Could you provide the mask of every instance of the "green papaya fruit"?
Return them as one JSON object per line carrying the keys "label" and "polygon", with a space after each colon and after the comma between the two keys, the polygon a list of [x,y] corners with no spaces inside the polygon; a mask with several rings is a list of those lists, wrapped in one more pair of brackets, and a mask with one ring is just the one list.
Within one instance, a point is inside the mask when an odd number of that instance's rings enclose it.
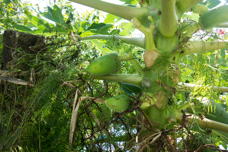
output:
{"label": "green papaya fruit", "polygon": [[92,62],[87,68],[87,70],[90,74],[95,75],[104,75],[116,73],[120,68],[120,58],[119,60],[118,54],[114,53],[112,53],[99,57]]}
{"label": "green papaya fruit", "polygon": [[130,98],[128,96],[124,95],[117,95],[119,96],[115,96],[107,99],[105,101],[106,106],[110,108],[112,111],[117,112],[122,112],[128,109],[130,101]]}

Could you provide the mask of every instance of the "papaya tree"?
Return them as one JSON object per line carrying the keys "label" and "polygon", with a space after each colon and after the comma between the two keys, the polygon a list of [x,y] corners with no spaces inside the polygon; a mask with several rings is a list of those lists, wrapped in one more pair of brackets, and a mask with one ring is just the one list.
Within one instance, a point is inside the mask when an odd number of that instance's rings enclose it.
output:
{"label": "papaya tree", "polygon": [[[0,137],[0,151],[12,149],[11,151],[139,151],[170,151],[174,152],[185,151],[221,151],[228,148],[228,119],[227,106],[228,78],[227,69],[228,63],[227,56],[228,43],[226,36],[226,29],[228,25],[228,6],[218,0],[119,0],[118,4],[102,0],[72,0],[66,1],[56,0],[45,9],[31,9],[30,4],[19,0],[4,0],[0,5],[0,33],[4,33],[0,37],[3,62],[6,55],[5,51],[12,52],[12,58],[5,67],[0,70]],[[97,11],[83,15],[74,13],[74,5],[69,1],[91,7]],[[45,44],[45,50],[42,43],[34,43],[30,37],[40,37]],[[43,51],[30,52],[39,48]],[[142,37],[131,33],[141,33]],[[10,41],[6,38],[16,38]],[[107,12],[104,14],[96,10]],[[19,47],[22,42],[24,47]],[[17,33],[12,35],[5,33]]]}
{"label": "papaya tree", "polygon": [[[105,98],[98,101],[107,106],[112,112],[123,113],[128,110],[132,103],[131,100],[138,100],[138,107],[141,112],[137,117],[144,123],[148,125],[148,128],[140,130],[139,139],[139,143],[146,142],[134,148],[139,151],[157,151],[156,144],[162,135],[172,130],[177,130],[178,126],[184,126],[194,122],[202,128],[215,130],[219,132],[228,132],[227,113],[222,103],[211,102],[202,104],[201,108],[193,108],[199,100],[180,103],[175,99],[178,92],[183,91],[187,92],[192,91],[196,88],[207,88],[208,86],[198,85],[181,82],[181,68],[180,64],[183,58],[187,56],[192,56],[213,51],[228,49],[228,42],[219,38],[210,40],[198,39],[196,34],[199,32],[211,33],[213,28],[226,27],[228,20],[228,5],[216,7],[216,1],[186,0],[120,0],[129,5],[121,5],[99,0],[70,0],[70,1],[97,9],[111,14],[127,20],[133,24],[135,28],[141,31],[145,37],[130,37],[118,35],[94,35],[86,37],[79,37],[80,41],[96,39],[101,39],[109,41],[118,40],[128,44],[143,48],[142,57],[144,64],[143,66],[139,64],[131,52],[123,56],[113,53],[107,54],[96,59],[87,67],[87,71],[93,79],[117,82],[132,92],[137,91],[130,95],[125,92],[113,97]],[[132,65],[136,72],[132,74],[121,74],[120,69],[121,63],[133,60]],[[202,108],[209,108],[211,106],[215,109],[215,113],[202,115]],[[211,90],[222,92],[228,92],[226,87],[209,86]],[[186,17],[188,13],[194,14],[197,19],[193,20]],[[170,143],[175,137],[167,136]],[[170,149],[176,149],[176,146],[167,147]]]}

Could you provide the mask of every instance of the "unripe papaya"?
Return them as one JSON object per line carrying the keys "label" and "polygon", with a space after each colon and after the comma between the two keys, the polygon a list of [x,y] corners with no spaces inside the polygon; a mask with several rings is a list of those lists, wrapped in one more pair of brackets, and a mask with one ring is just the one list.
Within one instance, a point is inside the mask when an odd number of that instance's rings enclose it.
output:
{"label": "unripe papaya", "polygon": [[120,68],[120,58],[119,60],[118,54],[114,53],[112,53],[99,57],[92,62],[87,68],[87,70],[90,74],[95,75],[104,75],[116,73]]}
{"label": "unripe papaya", "polygon": [[105,103],[107,106],[108,107],[113,111],[116,112],[122,112],[128,109],[130,101],[130,98],[128,96],[124,95],[119,95],[117,96],[116,96],[109,98],[105,100]]}

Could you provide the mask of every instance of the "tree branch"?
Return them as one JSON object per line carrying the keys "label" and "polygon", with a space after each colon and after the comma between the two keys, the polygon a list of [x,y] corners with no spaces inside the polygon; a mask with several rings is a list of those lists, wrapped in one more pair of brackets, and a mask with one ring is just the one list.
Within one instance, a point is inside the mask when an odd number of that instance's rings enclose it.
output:
{"label": "tree branch", "polygon": [[215,50],[221,49],[228,48],[228,41],[214,41],[210,42],[200,41],[191,41],[189,42],[185,45],[184,46],[182,50],[183,51],[185,52],[181,52],[185,55],[186,55],[194,53],[202,53]]}
{"label": "tree branch", "polygon": [[3,80],[3,81],[7,81],[7,82],[19,85],[29,86],[33,86],[33,84],[31,84],[31,83],[20,79],[7,77],[3,76],[0,76],[0,81]]}
{"label": "tree branch", "polygon": [[92,35],[94,36],[82,37],[81,36],[80,40],[87,40],[96,39],[111,40],[120,40],[126,43],[141,47],[143,48],[144,46],[144,38],[142,37],[129,37],[125,36],[109,35]]}
{"label": "tree branch", "polygon": [[178,83],[178,90],[191,90],[195,88],[205,87],[210,88],[216,91],[224,92],[228,92],[228,87],[224,87],[212,86],[206,86],[193,84],[187,83]]}
{"label": "tree branch", "polygon": [[136,8],[132,7],[124,6],[119,5],[106,2],[99,0],[70,0],[70,1],[84,5],[100,10],[104,11],[123,18],[129,20],[130,20],[135,17],[140,17],[149,13],[149,10],[145,8]]}
{"label": "tree branch", "polygon": [[213,129],[221,131],[228,132],[228,125],[226,124],[215,121],[205,118],[200,118],[196,116],[192,115],[192,116],[186,118],[190,121],[192,121],[196,120],[199,124],[201,127]]}
{"label": "tree branch", "polygon": [[176,0],[161,0],[161,12],[162,12],[160,21],[159,25],[159,29],[162,34],[163,35],[167,37],[172,37],[175,33],[177,29],[177,24],[178,24],[176,12]]}
{"label": "tree branch", "polygon": [[216,27],[218,25],[228,22],[228,5],[224,5],[226,6],[222,6],[212,10],[205,13],[201,16],[200,15],[199,21],[201,25],[204,29],[213,28],[211,27]]}
{"label": "tree branch", "polygon": [[107,80],[119,82],[123,82],[133,84],[138,85],[140,86],[142,81],[142,77],[140,75],[134,74],[111,74],[113,75],[100,76],[96,76],[93,78],[101,80]]}

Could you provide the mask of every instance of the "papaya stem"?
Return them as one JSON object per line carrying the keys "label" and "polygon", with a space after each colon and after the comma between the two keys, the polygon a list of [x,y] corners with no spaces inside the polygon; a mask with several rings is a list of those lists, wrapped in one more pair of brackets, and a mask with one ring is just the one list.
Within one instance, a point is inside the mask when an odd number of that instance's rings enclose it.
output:
{"label": "papaya stem", "polygon": [[149,13],[148,9],[144,8],[136,8],[127,6],[123,6],[106,2],[99,0],[69,0],[72,2],[78,3],[84,5],[100,10],[104,11],[111,14],[121,17],[125,19],[130,20],[135,17],[139,17],[145,15],[147,15]]}
{"label": "papaya stem", "polygon": [[142,81],[142,77],[140,75],[134,74],[112,74],[110,75],[100,76],[96,76],[93,78],[100,80],[107,80],[119,82],[123,82],[133,84],[138,85],[140,86]]}
{"label": "papaya stem", "polygon": [[216,50],[221,49],[223,49],[228,48],[228,41],[213,41],[209,42],[201,41],[191,41],[189,42],[185,45],[184,46],[181,53],[184,55],[186,55],[194,53],[202,53]]}
{"label": "papaya stem", "polygon": [[174,35],[177,30],[178,24],[176,12],[176,0],[161,0],[161,18],[159,22],[159,29],[162,35],[167,37],[171,37],[174,36]]}
{"label": "papaya stem", "polygon": [[204,29],[206,29],[218,26],[218,25],[228,22],[228,5],[224,5],[226,6],[222,6],[212,10],[205,13],[201,16],[200,16],[199,20],[201,25]]}
{"label": "papaya stem", "polygon": [[153,20],[151,16],[149,16],[148,19],[150,22],[150,23],[149,27],[147,27],[143,25],[142,24],[139,20],[140,19],[134,18],[133,17],[132,22],[135,26],[137,28],[142,32],[143,32],[145,36],[144,43],[145,41],[145,46],[146,50],[155,50],[156,48],[154,42],[153,34],[154,30],[155,26],[154,28]]}
{"label": "papaya stem", "polygon": [[84,40],[100,39],[105,40],[120,40],[126,43],[130,44],[140,47],[142,47],[143,49],[144,45],[144,38],[142,37],[129,37],[125,36],[109,35],[92,35],[94,36],[82,37],[79,39],[83,41]]}
{"label": "papaya stem", "polygon": [[192,121],[196,120],[199,124],[201,127],[213,129],[222,131],[227,132],[228,132],[228,125],[224,123],[222,123],[215,121],[205,118],[200,118],[196,116],[192,115],[192,116],[186,118],[190,121]]}

